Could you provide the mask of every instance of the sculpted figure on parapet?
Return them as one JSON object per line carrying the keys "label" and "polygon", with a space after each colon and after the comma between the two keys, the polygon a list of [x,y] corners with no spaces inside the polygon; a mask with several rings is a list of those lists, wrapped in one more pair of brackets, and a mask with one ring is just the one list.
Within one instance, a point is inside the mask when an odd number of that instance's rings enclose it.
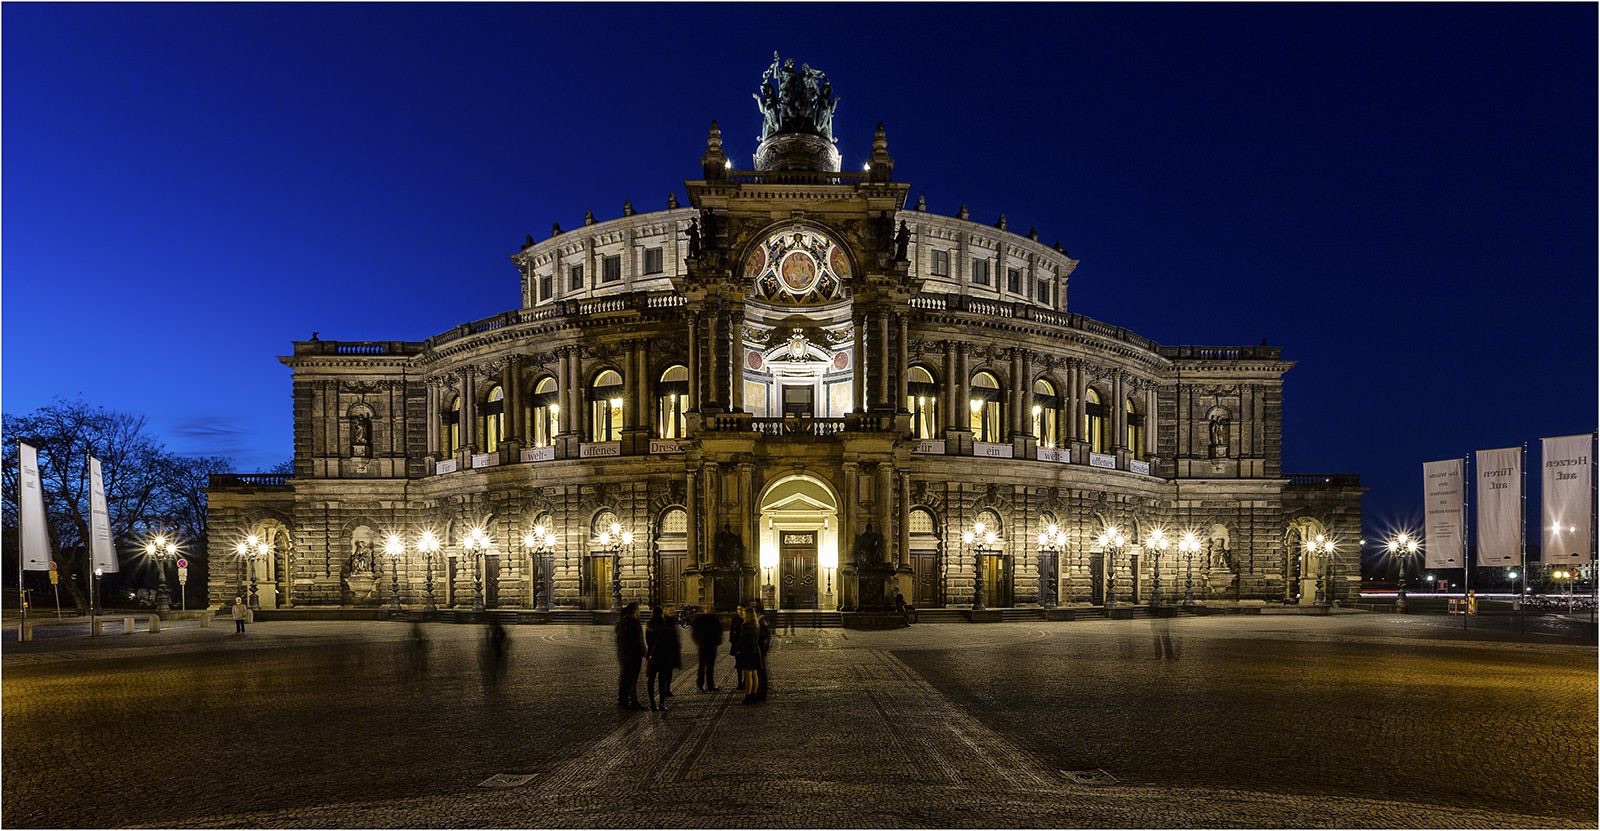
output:
{"label": "sculpted figure on parapet", "polygon": [[796,69],[792,58],[783,61],[775,51],[773,62],[763,74],[759,91],[753,95],[763,116],[763,127],[759,140],[764,140],[779,132],[815,133],[833,142],[832,121],[839,99],[835,98],[826,74],[805,64]]}

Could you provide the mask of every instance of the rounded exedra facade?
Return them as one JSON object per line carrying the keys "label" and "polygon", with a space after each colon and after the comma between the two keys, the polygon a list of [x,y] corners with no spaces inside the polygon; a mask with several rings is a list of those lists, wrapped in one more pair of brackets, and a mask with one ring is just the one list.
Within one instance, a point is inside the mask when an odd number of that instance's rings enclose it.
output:
{"label": "rounded exedra facade", "polygon": [[[1034,231],[932,213],[895,174],[885,128],[878,124],[864,169],[843,171],[832,125],[837,100],[825,72],[775,57],[754,93],[762,124],[750,170],[735,163],[713,121],[697,178],[656,212],[634,210],[526,241],[510,258],[521,281],[522,307],[451,327],[422,342],[310,340],[292,343],[293,474],[216,474],[208,490],[212,604],[246,593],[261,607],[380,607],[409,614],[513,611],[526,621],[604,621],[633,600],[724,611],[758,599],[767,609],[817,615],[818,625],[872,624],[903,603],[939,620],[1177,613],[1275,604],[1338,605],[1357,595],[1361,488],[1356,475],[1282,473],[1283,376],[1292,366],[1275,346],[1171,346],[1068,310],[1069,282],[1079,262]],[[235,556],[237,538],[266,540],[253,557]]]}

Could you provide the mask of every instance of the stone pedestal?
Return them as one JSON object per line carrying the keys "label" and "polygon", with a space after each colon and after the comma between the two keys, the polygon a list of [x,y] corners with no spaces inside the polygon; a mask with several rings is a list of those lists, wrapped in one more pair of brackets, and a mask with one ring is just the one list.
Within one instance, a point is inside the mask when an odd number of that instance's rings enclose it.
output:
{"label": "stone pedestal", "polygon": [[373,574],[359,574],[346,577],[343,582],[345,589],[345,605],[362,606],[378,606],[381,601],[377,591],[377,582]]}

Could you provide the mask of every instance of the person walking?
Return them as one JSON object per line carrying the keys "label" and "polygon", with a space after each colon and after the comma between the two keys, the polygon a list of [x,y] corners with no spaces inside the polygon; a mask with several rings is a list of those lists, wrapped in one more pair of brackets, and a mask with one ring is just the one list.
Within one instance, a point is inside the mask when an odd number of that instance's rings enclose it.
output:
{"label": "person walking", "polygon": [[746,693],[741,703],[746,704],[759,703],[760,699],[757,694],[761,669],[763,661],[760,645],[760,625],[753,607],[740,607],[742,619],[737,638],[736,668],[740,671],[743,681],[742,686]]}
{"label": "person walking", "polygon": [[242,597],[236,596],[231,609],[232,613],[232,617],[235,623],[235,633],[240,634],[244,633],[248,609],[243,600]]}
{"label": "person walking", "polygon": [[[741,603],[736,608],[730,622],[728,635],[730,646],[730,656],[735,659],[736,671],[739,669],[737,661],[741,644],[741,634],[745,620],[745,606]],[[743,676],[739,675],[740,685],[743,686]]]}
{"label": "person walking", "polygon": [[[681,661],[679,642],[677,636],[675,619],[665,613],[659,604],[651,603],[652,618],[646,626],[645,637],[647,664],[647,692],[650,710],[666,709],[666,698],[671,696],[670,687],[671,674]],[[658,690],[660,694],[660,705],[656,704]]]}
{"label": "person walking", "polygon": [[715,692],[718,688],[715,683],[715,673],[716,651],[724,638],[719,617],[708,611],[702,611],[692,619],[692,636],[698,650],[697,689]]}
{"label": "person walking", "polygon": [[617,657],[619,661],[618,708],[641,710],[646,708],[637,699],[637,682],[645,649],[643,634],[638,615],[638,602],[630,602],[623,610],[615,629]]}

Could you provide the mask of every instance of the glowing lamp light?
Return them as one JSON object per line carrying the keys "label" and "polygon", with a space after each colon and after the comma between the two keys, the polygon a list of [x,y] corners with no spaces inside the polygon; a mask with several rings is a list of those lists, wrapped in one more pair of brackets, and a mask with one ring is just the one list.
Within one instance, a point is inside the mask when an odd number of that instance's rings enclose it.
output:
{"label": "glowing lamp light", "polygon": [[632,545],[634,541],[634,535],[630,530],[622,533],[621,537],[623,545]]}
{"label": "glowing lamp light", "polygon": [[385,552],[392,557],[397,557],[404,551],[404,545],[399,536],[395,534],[389,534],[386,539],[384,548]]}
{"label": "glowing lamp light", "polygon": [[974,535],[972,531],[963,531],[962,536],[962,543],[969,546],[974,542]]}
{"label": "glowing lamp light", "polygon": [[600,545],[605,546],[610,545],[611,535],[610,531],[602,531],[598,538]]}
{"label": "glowing lamp light", "polygon": [[775,568],[778,563],[778,559],[776,550],[770,546],[762,546],[760,554],[760,566],[764,569],[768,569]]}
{"label": "glowing lamp light", "polygon": [[539,540],[542,540],[542,534],[539,534],[537,538],[534,532],[527,532],[523,538],[523,545],[528,548],[534,547]]}
{"label": "glowing lamp light", "polygon": [[609,527],[610,534],[614,536],[621,534],[621,526],[619,522],[612,522]]}
{"label": "glowing lamp light", "polygon": [[247,554],[248,546],[246,542],[240,542],[235,547],[236,554],[242,557]]}
{"label": "glowing lamp light", "polygon": [[994,546],[997,542],[997,535],[992,531],[985,534],[985,543],[990,546]]}
{"label": "glowing lamp light", "polygon": [[830,545],[823,548],[819,554],[819,564],[826,569],[832,569],[837,567],[838,563],[838,557],[837,550],[835,546]]}
{"label": "glowing lamp light", "polygon": [[432,530],[425,530],[421,535],[417,545],[420,550],[426,553],[433,553],[438,551],[440,546],[438,539]]}
{"label": "glowing lamp light", "polygon": [[976,413],[982,410],[983,404],[982,400],[978,399],[971,399],[969,403],[972,412]]}
{"label": "glowing lamp light", "polygon": [[611,398],[610,401],[610,405],[614,408],[618,408],[622,406],[622,399],[618,398]]}

